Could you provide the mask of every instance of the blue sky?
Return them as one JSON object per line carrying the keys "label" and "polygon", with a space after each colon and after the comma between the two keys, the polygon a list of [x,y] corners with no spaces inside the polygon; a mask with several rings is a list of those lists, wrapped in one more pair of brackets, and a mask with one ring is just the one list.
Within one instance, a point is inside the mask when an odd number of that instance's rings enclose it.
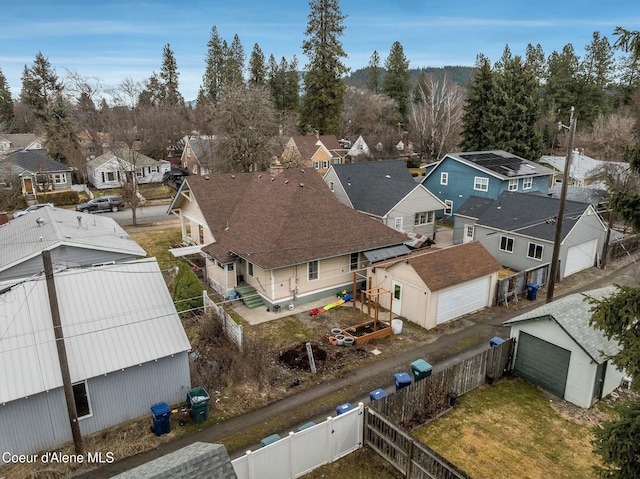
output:
{"label": "blue sky", "polygon": [[[216,26],[221,37],[231,44],[234,34],[238,33],[248,58],[256,42],[267,58],[272,53],[278,61],[284,56],[288,60],[297,55],[301,69],[307,62],[301,51],[310,3],[305,0],[193,0],[180,2],[167,0],[21,0],[0,0],[4,20],[0,29],[0,68],[7,79],[13,95],[19,95],[24,65],[31,65],[39,50],[48,59],[61,79],[70,71],[85,77],[98,78],[103,86],[115,86],[126,78],[141,81],[160,69],[164,44],[170,44],[178,64],[180,91],[187,100],[195,99],[204,71],[204,60],[212,26]],[[473,65],[478,54],[482,53],[493,62],[498,61],[507,43],[514,55],[524,55],[527,43],[540,44],[547,56],[571,43],[580,57],[584,54],[584,47],[591,42],[593,32],[598,31],[613,44],[616,38],[611,34],[616,26],[640,31],[640,5],[637,0],[554,0],[457,0],[342,0],[339,7],[347,16],[342,43],[348,56],[344,61],[353,70],[366,66],[375,49],[384,63],[394,40],[401,43],[412,68],[451,65]]]}

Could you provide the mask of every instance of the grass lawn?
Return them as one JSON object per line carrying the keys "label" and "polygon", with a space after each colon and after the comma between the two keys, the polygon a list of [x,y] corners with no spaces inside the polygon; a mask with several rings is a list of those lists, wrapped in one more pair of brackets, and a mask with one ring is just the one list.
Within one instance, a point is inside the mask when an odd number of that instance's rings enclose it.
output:
{"label": "grass lawn", "polygon": [[[149,257],[155,257],[159,262],[164,261],[176,261],[176,259],[170,254],[168,250],[170,246],[181,242],[181,230],[179,226],[165,228],[156,230],[151,229],[140,231],[132,231],[128,232],[132,239],[142,247],[147,253]],[[163,268],[167,265],[161,264]]]}
{"label": "grass lawn", "polygon": [[598,460],[592,453],[591,443],[593,423],[584,421],[580,422],[560,413],[549,397],[536,388],[519,379],[510,378],[500,381],[496,385],[479,388],[461,397],[452,411],[441,418],[412,432],[420,440],[468,473],[475,479],[489,478],[494,479],[546,479],[550,478],[577,479],[593,478],[592,467]]}

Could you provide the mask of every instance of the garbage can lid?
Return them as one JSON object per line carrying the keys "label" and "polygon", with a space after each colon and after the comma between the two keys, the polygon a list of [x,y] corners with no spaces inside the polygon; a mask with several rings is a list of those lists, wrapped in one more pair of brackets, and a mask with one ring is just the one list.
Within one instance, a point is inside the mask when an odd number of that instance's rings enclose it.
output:
{"label": "garbage can lid", "polygon": [[170,413],[171,409],[169,405],[166,403],[162,402],[152,405],[150,409],[152,413],[157,416],[164,414]]}

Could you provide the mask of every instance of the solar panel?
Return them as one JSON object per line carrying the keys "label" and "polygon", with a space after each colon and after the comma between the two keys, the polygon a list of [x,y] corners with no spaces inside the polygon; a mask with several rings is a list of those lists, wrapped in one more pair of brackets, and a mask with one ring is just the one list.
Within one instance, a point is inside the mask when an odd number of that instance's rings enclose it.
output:
{"label": "solar panel", "polygon": [[477,165],[495,172],[502,175],[510,176],[522,174],[521,169],[525,162],[523,159],[515,156],[501,156],[491,152],[482,153],[462,154],[459,156]]}

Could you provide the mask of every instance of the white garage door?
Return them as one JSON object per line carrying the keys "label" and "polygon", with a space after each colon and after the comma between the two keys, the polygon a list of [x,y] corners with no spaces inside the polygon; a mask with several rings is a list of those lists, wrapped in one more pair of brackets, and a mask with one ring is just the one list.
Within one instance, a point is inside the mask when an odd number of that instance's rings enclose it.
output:
{"label": "white garage door", "polygon": [[597,244],[597,238],[589,241],[569,247],[567,254],[567,258],[564,273],[564,277],[593,266],[595,263]]}
{"label": "white garage door", "polygon": [[438,300],[437,317],[436,322],[439,324],[456,318],[468,313],[476,311],[485,307],[488,301],[490,286],[490,277],[483,277],[438,293]]}

